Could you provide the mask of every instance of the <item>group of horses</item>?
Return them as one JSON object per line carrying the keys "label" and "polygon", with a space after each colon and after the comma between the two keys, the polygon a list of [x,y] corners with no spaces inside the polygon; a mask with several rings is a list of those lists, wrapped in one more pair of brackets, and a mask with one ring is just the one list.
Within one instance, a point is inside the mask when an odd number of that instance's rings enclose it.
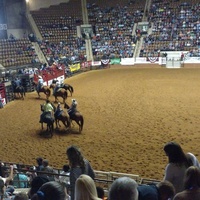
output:
{"label": "group of horses", "polygon": [[[59,116],[55,114],[56,110],[56,106],[51,102],[51,104],[54,109],[54,116],[49,112],[47,112],[42,120],[41,125],[43,130],[43,123],[46,123],[47,125],[47,132],[50,133],[51,137],[53,136],[54,126],[54,121],[56,125],[56,129],[58,129],[61,125],[58,123],[61,121],[67,129],[71,128],[72,121],[74,121],[78,124],[79,128],[79,132],[80,134],[83,128],[84,120],[84,119],[82,114],[78,111],[77,111],[71,116],[69,116],[69,115],[66,111],[62,110]],[[69,109],[69,106],[65,101],[64,108]],[[41,111],[44,112],[44,104],[41,104]]]}
{"label": "group of horses", "polygon": [[[47,114],[47,115],[42,124],[42,130],[43,128],[43,123],[46,123],[47,125],[47,133],[48,131],[51,135],[52,137],[54,128],[54,121],[56,125],[56,129],[61,126],[60,125],[59,122],[61,121],[67,129],[71,128],[72,121],[74,121],[78,124],[79,128],[79,133],[81,133],[83,126],[84,121],[83,116],[79,111],[75,112],[70,118],[69,114],[65,111],[62,111],[60,115],[58,116],[56,115],[55,114],[53,119],[52,116]],[[64,98],[63,99],[64,108],[69,109],[69,105],[66,102],[66,100],[68,96],[68,92],[69,90],[71,97],[74,91],[74,90],[72,86],[68,84],[62,84],[54,93],[55,101],[54,103],[57,103],[58,101],[58,97]],[[53,89],[53,92],[56,86],[56,83],[53,83],[49,86],[44,86],[38,91],[36,88],[36,90],[40,99],[40,94],[41,92],[45,94],[46,95],[46,99],[50,99],[49,98],[51,94],[51,89]],[[55,105],[52,103],[51,103],[54,109],[54,113],[56,110],[56,109]],[[43,109],[44,105],[41,105],[41,111],[45,111]],[[37,89],[37,84],[35,81],[34,84]]]}
{"label": "group of horses", "polygon": [[[52,137],[53,135],[54,125],[54,121],[56,125],[56,128],[60,127],[59,121],[60,122],[61,121],[68,130],[71,126],[73,120],[74,121],[78,124],[79,128],[79,133],[81,133],[83,126],[84,121],[83,117],[81,113],[77,111],[74,115],[70,117],[66,111],[62,111],[61,115],[52,117],[48,112],[46,115],[41,124],[43,130],[43,123],[47,123],[47,132],[51,134]],[[62,84],[62,85],[54,94],[55,100],[54,104],[58,102],[58,97],[61,97],[63,100],[64,108],[69,109],[69,105],[67,105],[66,100],[68,96],[68,91],[72,97],[74,90],[72,86],[68,84]],[[47,98],[48,100],[51,95],[51,88],[54,92],[55,86],[56,88],[56,83],[53,82],[50,86],[44,86],[40,88],[40,90],[39,91],[37,85],[38,83],[34,81],[33,80],[33,85],[35,88],[37,92],[38,96],[38,98],[41,98],[40,93],[44,93],[46,96],[46,100]],[[22,86],[16,86],[13,81],[13,90],[16,98],[20,99],[24,99],[25,95],[25,88]],[[54,109],[54,113],[56,110],[56,106],[52,103],[51,103]],[[44,111],[44,105],[41,105],[41,111]]]}
{"label": "group of horses", "polygon": [[[58,102],[58,97],[59,97],[63,98],[63,102],[64,104],[68,96],[68,92],[69,90],[71,97],[74,91],[73,87],[71,85],[67,84],[63,84],[54,94],[55,98],[55,102]],[[41,97],[40,94],[40,93],[44,93],[46,95],[46,99],[50,99],[49,98],[51,94],[51,89],[53,89],[54,90],[56,86],[56,83],[52,83],[49,88],[49,86],[44,86],[39,89],[41,90],[37,90],[37,82],[33,81],[33,84],[36,88],[37,93],[39,98]]]}

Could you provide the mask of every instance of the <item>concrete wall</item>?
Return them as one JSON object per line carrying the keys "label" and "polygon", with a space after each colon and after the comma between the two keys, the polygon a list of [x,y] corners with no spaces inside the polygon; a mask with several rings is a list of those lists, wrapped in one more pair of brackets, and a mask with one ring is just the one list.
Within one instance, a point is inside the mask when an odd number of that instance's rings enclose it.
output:
{"label": "concrete wall", "polygon": [[41,0],[43,1],[39,0],[29,0],[28,5],[30,10],[39,10],[41,8],[46,8],[50,6],[51,5],[57,5],[61,3],[66,3],[70,1],[71,0]]}

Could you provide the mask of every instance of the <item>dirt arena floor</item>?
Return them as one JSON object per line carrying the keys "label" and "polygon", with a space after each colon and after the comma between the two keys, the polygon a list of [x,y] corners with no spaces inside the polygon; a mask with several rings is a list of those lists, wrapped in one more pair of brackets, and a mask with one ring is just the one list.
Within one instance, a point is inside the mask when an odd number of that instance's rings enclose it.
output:
{"label": "dirt arena floor", "polygon": [[[84,116],[85,121],[83,131],[80,135],[78,132],[78,127],[75,125],[72,130],[68,131],[62,126],[60,130],[54,132],[53,138],[41,136],[41,127],[39,123],[40,109],[40,104],[45,102],[45,97],[42,93],[42,98],[38,100],[36,92],[27,93],[25,100],[16,100],[8,104],[2,109],[0,109],[0,133],[1,137],[0,144],[1,149],[0,154],[0,159],[3,161],[30,164],[35,164],[35,158],[41,156],[49,160],[51,166],[60,168],[67,163],[65,151],[68,146],[73,144],[81,147],[83,154],[91,163],[95,170],[110,171],[138,174],[142,177],[151,178],[162,179],[164,175],[164,169],[167,163],[167,158],[163,151],[163,147],[167,141],[175,141],[181,144],[185,152],[193,152],[200,160],[199,150],[200,152],[200,69],[190,68],[173,69],[159,68],[150,68],[120,67],[101,70],[96,70],[79,74],[64,81],[72,85],[75,91],[73,96],[78,102],[78,109]],[[71,96],[66,101],[71,103]],[[54,100],[52,95],[50,100]]]}

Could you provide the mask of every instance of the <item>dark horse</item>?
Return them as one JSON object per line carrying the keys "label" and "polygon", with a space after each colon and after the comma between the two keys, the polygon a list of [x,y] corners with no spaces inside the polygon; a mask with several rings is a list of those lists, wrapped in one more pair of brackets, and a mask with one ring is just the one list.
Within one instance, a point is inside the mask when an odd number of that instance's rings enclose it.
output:
{"label": "dark horse", "polygon": [[[71,117],[70,115],[70,119],[76,122],[79,126],[79,132],[80,134],[83,129],[84,121],[83,115],[78,111],[77,110],[74,114],[73,113]],[[69,109],[70,108],[68,104],[66,103],[65,102],[64,108]]]}
{"label": "dark horse", "polygon": [[73,87],[71,85],[67,84],[63,84],[61,87],[61,88],[65,88],[64,89],[69,91],[71,95],[71,97],[74,91]]}
{"label": "dark horse", "polygon": [[38,94],[39,99],[41,97],[40,94],[42,92],[46,95],[46,99],[50,99],[49,98],[51,94],[51,89],[47,86],[43,86],[38,92],[37,87],[37,85],[38,83],[34,81],[33,82],[33,87],[34,85]]}
{"label": "dark horse", "polygon": [[[54,119],[51,114],[51,113],[49,112],[45,113],[46,114],[42,117],[42,121],[41,126],[43,130],[43,123],[46,123],[47,124],[47,128],[46,131],[50,133],[51,137],[53,136],[54,124]],[[41,106],[41,111],[44,112],[44,104],[39,105]]]}
{"label": "dark horse", "polygon": [[24,87],[22,86],[14,86],[13,91],[15,95],[15,97],[20,98],[24,100],[25,95],[26,96]]}
{"label": "dark horse", "polygon": [[[63,89],[64,88],[59,88],[55,93],[54,97],[55,95],[55,102],[58,102],[58,97],[62,97],[63,99],[63,104],[64,104],[68,96],[67,90]],[[50,88],[52,88],[54,90],[56,86],[57,85],[52,83],[50,86]]]}

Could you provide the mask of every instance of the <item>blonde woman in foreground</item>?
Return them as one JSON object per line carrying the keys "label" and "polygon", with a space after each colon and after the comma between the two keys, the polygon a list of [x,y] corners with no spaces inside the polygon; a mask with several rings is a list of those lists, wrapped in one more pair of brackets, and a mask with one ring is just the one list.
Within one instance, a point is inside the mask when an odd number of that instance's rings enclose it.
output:
{"label": "blonde woman in foreground", "polygon": [[90,176],[86,175],[82,174],[84,175],[80,175],[78,179],[76,180],[75,189],[75,200],[100,200],[102,199],[98,198],[97,193],[96,186],[93,179]]}

